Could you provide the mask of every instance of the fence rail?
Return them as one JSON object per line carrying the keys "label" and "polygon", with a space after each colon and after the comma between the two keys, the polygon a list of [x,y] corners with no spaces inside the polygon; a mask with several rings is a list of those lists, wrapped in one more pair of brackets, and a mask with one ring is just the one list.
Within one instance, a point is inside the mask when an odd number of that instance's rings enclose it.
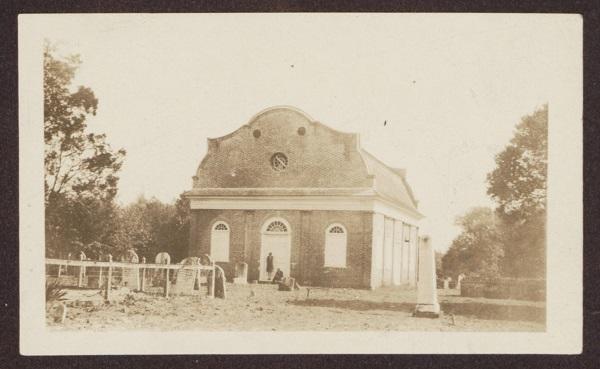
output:
{"label": "fence rail", "polygon": [[86,260],[74,260],[52,259],[47,258],[45,263],[48,265],[75,266],[90,267],[107,267],[128,268],[137,267],[135,268],[156,269],[163,269],[178,270],[182,269],[201,270],[208,270],[212,271],[215,267],[212,265],[201,265],[179,264],[159,264],[139,263],[117,262]]}
{"label": "fence rail", "polygon": [[205,283],[210,297],[215,297],[215,291],[216,265],[212,260],[210,265],[196,264],[161,264],[145,263],[144,259],[142,263],[122,262],[113,262],[111,257],[106,261],[87,260],[83,259],[79,260],[46,258],[45,262],[47,279],[50,280],[54,279],[60,285],[69,280],[71,285],[79,287],[89,287],[92,279],[95,283],[95,288],[99,288],[104,291],[103,295],[105,300],[110,300],[111,290],[116,286],[125,284],[135,290],[145,292],[150,287],[156,287],[156,281],[161,286],[164,296],[168,298],[172,285],[171,279],[175,280],[176,293],[192,293],[196,285],[200,289],[203,282]]}

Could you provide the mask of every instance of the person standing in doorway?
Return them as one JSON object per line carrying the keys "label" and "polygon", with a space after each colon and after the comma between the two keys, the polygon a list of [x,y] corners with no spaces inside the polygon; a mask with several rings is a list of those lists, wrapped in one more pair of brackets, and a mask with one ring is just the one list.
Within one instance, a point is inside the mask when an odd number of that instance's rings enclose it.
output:
{"label": "person standing in doorway", "polygon": [[274,258],[271,252],[270,251],[266,259],[266,269],[269,281],[270,280],[271,280],[274,268]]}

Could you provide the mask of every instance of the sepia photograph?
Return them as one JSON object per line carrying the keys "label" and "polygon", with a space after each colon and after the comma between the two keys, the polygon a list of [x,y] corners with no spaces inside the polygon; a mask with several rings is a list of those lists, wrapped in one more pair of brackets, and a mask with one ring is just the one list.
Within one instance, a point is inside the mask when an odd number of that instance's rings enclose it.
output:
{"label": "sepia photograph", "polygon": [[263,353],[532,353],[581,351],[582,172],[581,168],[582,22],[577,15],[502,14],[86,14],[20,15],[19,20],[21,257],[21,350],[22,354]]}

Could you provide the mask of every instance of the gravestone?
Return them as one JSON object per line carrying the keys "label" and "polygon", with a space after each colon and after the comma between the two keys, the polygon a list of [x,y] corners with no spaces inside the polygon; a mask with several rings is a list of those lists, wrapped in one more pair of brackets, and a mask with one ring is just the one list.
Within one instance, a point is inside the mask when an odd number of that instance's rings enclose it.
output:
{"label": "gravestone", "polygon": [[[87,258],[86,254],[82,251],[80,253],[80,260],[84,261],[88,259]],[[85,276],[86,274],[86,267],[84,266],[81,267],[82,271],[82,275]]]}
{"label": "gravestone", "polygon": [[193,294],[194,290],[194,286],[196,281],[197,275],[197,270],[193,269],[178,269],[177,272],[175,284],[172,290],[174,294],[182,294],[186,295]]}
{"label": "gravestone", "polygon": [[139,263],[139,258],[136,252],[132,249],[131,249],[127,251],[127,261],[131,263]]}
{"label": "gravestone", "polygon": [[204,254],[200,256],[200,263],[207,266],[212,265],[213,261],[211,257],[207,254]]}
{"label": "gravestone", "polygon": [[[183,269],[183,268],[176,271],[175,280],[175,285],[173,289],[173,294],[192,294],[194,290],[196,282],[198,278],[198,269]],[[200,265],[200,258],[196,257],[187,257],[180,262],[181,266],[196,265]]]}
{"label": "gravestone", "polygon": [[[225,274],[223,270],[220,266],[216,265],[215,266],[216,277],[214,283],[214,297],[221,298],[225,299],[226,297]],[[213,272],[209,272],[207,280],[208,284],[208,294],[211,295],[211,288],[212,284]]]}
{"label": "gravestone", "polygon": [[247,284],[247,282],[248,264],[244,262],[239,262],[235,264],[235,274],[233,279],[233,283],[236,284]]}
{"label": "gravestone", "polygon": [[[140,290],[139,266],[133,266],[131,267],[123,268],[122,273],[122,279],[123,285],[127,287],[131,290]],[[135,264],[139,263],[139,257],[132,248],[122,257],[122,261],[125,262]]]}
{"label": "gravestone", "polygon": [[290,277],[284,277],[282,281],[278,283],[278,290],[281,291],[290,291],[294,290],[296,286],[295,279],[296,278]]}
{"label": "gravestone", "polygon": [[155,258],[155,264],[170,264],[171,260],[170,256],[168,253],[164,252],[161,252],[157,254]]}
{"label": "gravestone", "polygon": [[[213,262],[211,258],[208,254],[203,254],[199,257],[200,261],[200,264],[204,266],[212,266]],[[199,284],[207,284],[209,287],[209,275],[208,271],[203,273],[199,273],[199,277],[198,278]]]}
{"label": "gravestone", "polygon": [[[166,269],[154,269],[151,277],[152,285],[162,285],[164,280],[166,277]],[[161,252],[156,255],[155,260],[155,264],[170,264],[171,260],[170,255],[166,252]]]}
{"label": "gravestone", "polygon": [[449,284],[452,279],[451,277],[445,277],[443,283],[444,283],[443,286],[444,290],[448,290],[449,288]]}
{"label": "gravestone", "polygon": [[179,264],[186,265],[197,265],[201,264],[201,260],[199,257],[191,256],[192,257],[187,257],[182,260]]}
{"label": "gravestone", "polygon": [[419,260],[418,270],[419,276],[417,286],[417,304],[413,315],[417,317],[421,317],[438,318],[440,314],[440,308],[437,297],[435,259],[434,252],[429,237],[425,236],[420,238],[419,247]]}
{"label": "gravestone", "polygon": [[456,289],[460,291],[461,289],[461,282],[465,277],[465,275],[461,273],[457,278],[457,280]]}

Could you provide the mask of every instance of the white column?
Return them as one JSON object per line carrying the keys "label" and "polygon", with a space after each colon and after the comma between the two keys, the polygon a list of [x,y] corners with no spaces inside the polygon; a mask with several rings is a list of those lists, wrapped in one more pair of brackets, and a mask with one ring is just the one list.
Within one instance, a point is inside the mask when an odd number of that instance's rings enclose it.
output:
{"label": "white column", "polygon": [[387,286],[392,285],[392,281],[393,255],[393,219],[385,217],[384,224],[384,235],[383,258],[383,280],[382,285]]}
{"label": "white column", "polygon": [[401,284],[409,284],[409,274],[410,252],[410,244],[406,240],[410,240],[410,226],[403,222],[402,225],[402,240],[401,251],[402,255],[401,266]]}
{"label": "white column", "polygon": [[381,286],[383,273],[383,264],[384,222],[384,215],[377,213],[373,213],[372,236],[371,273],[371,288],[376,288]]}
{"label": "white column", "polygon": [[393,243],[393,265],[392,269],[393,279],[393,285],[401,285],[401,276],[402,254],[402,246],[403,242],[402,235],[402,222],[398,220],[394,220]]}
{"label": "white column", "polygon": [[410,241],[408,246],[409,252],[408,277],[408,282],[411,287],[415,287],[416,285],[417,261],[418,263],[417,257],[417,253],[418,241],[417,237],[416,226],[410,225],[409,233],[410,235]]}

